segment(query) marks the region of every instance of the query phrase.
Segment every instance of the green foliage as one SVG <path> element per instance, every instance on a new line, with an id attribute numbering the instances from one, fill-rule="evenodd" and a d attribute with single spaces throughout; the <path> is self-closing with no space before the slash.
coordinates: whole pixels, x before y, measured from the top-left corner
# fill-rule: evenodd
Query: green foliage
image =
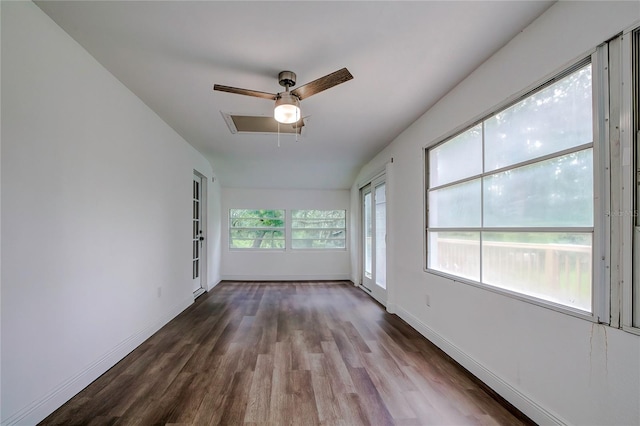
<path id="1" fill-rule="evenodd" d="M 345 210 L 292 210 L 291 214 L 292 218 L 292 248 L 297 249 L 310 249 L 345 248 L 346 240 L 346 214 Z"/>

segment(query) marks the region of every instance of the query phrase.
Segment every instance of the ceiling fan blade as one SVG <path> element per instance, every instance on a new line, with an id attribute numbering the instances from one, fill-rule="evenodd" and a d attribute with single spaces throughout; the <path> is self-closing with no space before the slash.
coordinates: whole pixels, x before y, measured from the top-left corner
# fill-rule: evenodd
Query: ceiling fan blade
<path id="1" fill-rule="evenodd" d="M 297 88 L 290 93 L 296 95 L 301 100 L 340 84 L 353 79 L 353 77 L 346 67 L 341 69 Z"/>
<path id="2" fill-rule="evenodd" d="M 271 100 L 275 100 L 277 96 L 276 94 L 252 90 L 238 88 L 216 84 L 215 83 L 213 90 L 226 92 L 230 93 L 243 95 L 257 97 Z"/>

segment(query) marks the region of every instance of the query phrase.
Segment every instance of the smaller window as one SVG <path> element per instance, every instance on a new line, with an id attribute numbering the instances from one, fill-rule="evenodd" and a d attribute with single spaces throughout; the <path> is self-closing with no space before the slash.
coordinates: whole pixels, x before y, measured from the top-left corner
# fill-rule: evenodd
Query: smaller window
<path id="1" fill-rule="evenodd" d="M 229 247 L 232 249 L 285 249 L 285 214 L 284 210 L 260 210 L 238 209 L 231 209 L 229 216 Z"/>
<path id="2" fill-rule="evenodd" d="M 346 210 L 291 210 L 291 247 L 294 249 L 346 249 Z"/>

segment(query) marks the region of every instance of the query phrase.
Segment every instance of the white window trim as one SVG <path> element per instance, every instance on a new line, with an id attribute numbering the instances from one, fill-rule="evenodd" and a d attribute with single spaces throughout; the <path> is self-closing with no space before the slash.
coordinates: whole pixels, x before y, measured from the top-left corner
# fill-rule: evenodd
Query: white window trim
<path id="1" fill-rule="evenodd" d="M 597 47 L 591 56 L 592 65 L 593 109 L 594 159 L 594 224 L 592 258 L 593 265 L 592 288 L 592 310 L 593 314 L 591 320 L 595 322 L 609 324 L 610 320 L 610 255 L 610 223 L 604 211 L 610 211 L 610 189 L 611 185 L 609 169 L 610 160 L 608 127 L 609 117 L 608 60 L 608 47 L 606 43 Z"/>

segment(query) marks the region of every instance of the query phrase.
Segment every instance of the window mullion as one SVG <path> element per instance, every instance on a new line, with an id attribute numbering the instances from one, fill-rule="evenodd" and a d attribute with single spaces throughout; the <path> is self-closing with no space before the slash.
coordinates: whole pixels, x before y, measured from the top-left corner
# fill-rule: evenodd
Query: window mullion
<path id="1" fill-rule="evenodd" d="M 482 176 L 480 180 L 480 230 L 478 238 L 479 238 L 479 278 L 480 282 L 484 281 L 483 277 L 484 269 L 483 262 L 484 264 L 483 245 L 483 234 L 482 230 L 484 227 L 484 188 L 485 170 L 486 172 L 485 163 L 485 123 L 484 120 L 481 124 L 481 136 L 482 146 L 481 150 L 482 154 Z"/>
<path id="2" fill-rule="evenodd" d="M 640 231 L 638 213 L 640 194 L 640 172 L 637 171 L 640 166 L 640 107 L 640 26 L 632 31 L 623 34 L 621 42 L 622 48 L 622 86 L 628 88 L 622 91 L 621 104 L 622 112 L 621 129 L 622 133 L 621 144 L 623 148 L 623 211 L 621 215 L 623 222 L 623 239 L 622 243 L 624 247 L 633 247 L 633 251 L 628 249 L 623 252 L 622 321 L 623 329 L 640 335 Z"/>
<path id="3" fill-rule="evenodd" d="M 594 317 L 600 322 L 617 326 L 619 319 L 619 289 L 617 285 L 612 288 L 611 274 L 615 272 L 610 269 L 611 261 L 610 253 L 611 242 L 611 222 L 606 213 L 611 211 L 611 169 L 609 125 L 611 121 L 609 106 L 611 101 L 610 97 L 609 82 L 614 73 L 610 70 L 608 57 L 610 53 L 606 43 L 597 48 L 592 56 L 593 70 L 593 104 L 594 162 L 596 173 L 594 177 L 594 225 L 593 250 L 594 254 L 593 271 L 593 305 Z"/>
<path id="4" fill-rule="evenodd" d="M 291 241 L 292 233 L 292 229 L 293 223 L 292 218 L 292 214 L 290 209 L 286 209 L 285 212 L 285 228 L 284 232 L 285 240 L 285 249 L 286 251 L 291 250 L 292 246 L 292 239 Z"/>

